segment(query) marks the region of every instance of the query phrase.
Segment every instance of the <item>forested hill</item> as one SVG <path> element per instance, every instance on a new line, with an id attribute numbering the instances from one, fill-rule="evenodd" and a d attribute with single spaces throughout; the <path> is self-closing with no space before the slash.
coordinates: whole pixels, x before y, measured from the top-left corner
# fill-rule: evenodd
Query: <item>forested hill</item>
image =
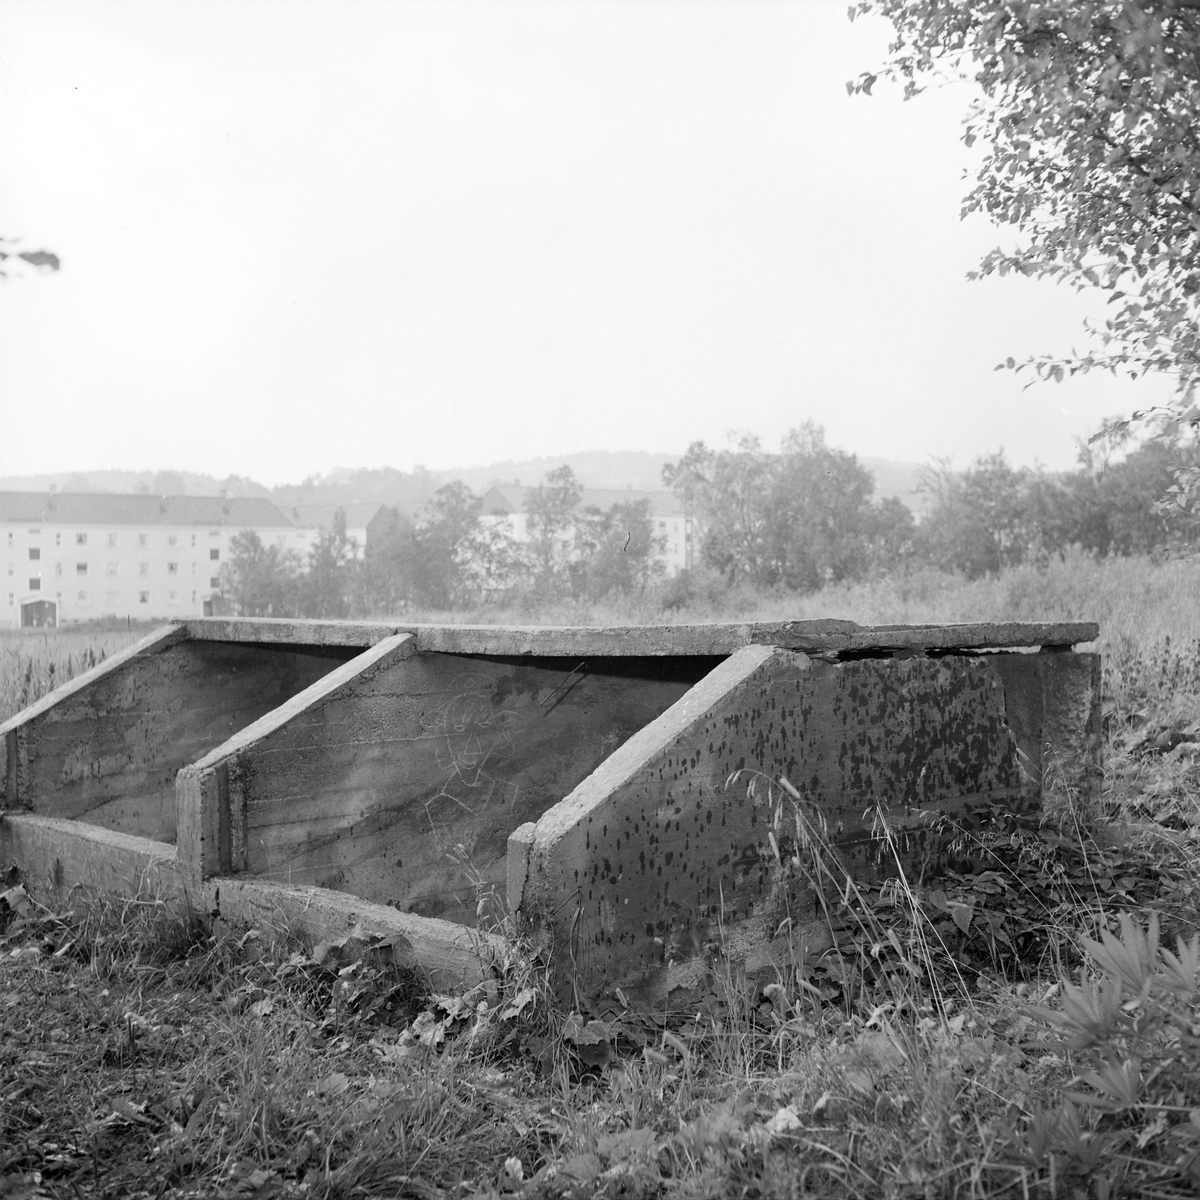
<path id="1" fill-rule="evenodd" d="M 517 482 L 536 486 L 551 469 L 569 465 L 582 486 L 590 488 L 661 490 L 663 465 L 677 461 L 677 456 L 636 451 L 591 451 L 562 456 L 503 461 L 488 465 L 431 471 L 419 466 L 410 472 L 390 467 L 353 469 L 340 467 L 321 477 L 311 477 L 301 482 L 269 488 L 249 478 L 234 476 L 224 478 L 177 470 L 142 471 L 106 470 L 0 477 L 0 490 L 47 491 L 51 485 L 66 492 L 109 492 L 190 495 L 268 496 L 281 506 L 312 504 L 384 503 L 412 515 L 444 484 L 458 479 L 480 495 L 493 484 Z M 877 500 L 895 496 L 916 512 L 923 512 L 925 497 L 917 492 L 920 465 L 863 457 L 859 462 L 875 475 Z"/>

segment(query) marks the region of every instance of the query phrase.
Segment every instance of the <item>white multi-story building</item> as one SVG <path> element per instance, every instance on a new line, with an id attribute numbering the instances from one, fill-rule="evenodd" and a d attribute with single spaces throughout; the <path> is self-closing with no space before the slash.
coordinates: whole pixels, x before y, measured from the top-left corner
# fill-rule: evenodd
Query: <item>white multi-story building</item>
<path id="1" fill-rule="evenodd" d="M 594 507 L 605 513 L 614 505 L 648 501 L 648 515 L 651 522 L 653 535 L 663 539 L 662 562 L 669 577 L 693 564 L 692 525 L 679 498 L 669 491 L 641 491 L 630 489 L 584 489 L 579 502 L 579 509 Z M 482 501 L 482 518 L 486 523 L 503 527 L 519 543 L 530 542 L 528 500 L 535 489 L 514 484 L 493 485 L 485 494 Z"/>
<path id="2" fill-rule="evenodd" d="M 232 538 L 243 530 L 254 530 L 265 544 L 306 554 L 317 532 L 291 521 L 268 499 L 104 494 L 0 492 L 0 626 L 46 625 L 108 617 L 143 619 L 181 618 L 212 613 L 214 597 L 219 595 L 221 564 L 227 559 Z"/>

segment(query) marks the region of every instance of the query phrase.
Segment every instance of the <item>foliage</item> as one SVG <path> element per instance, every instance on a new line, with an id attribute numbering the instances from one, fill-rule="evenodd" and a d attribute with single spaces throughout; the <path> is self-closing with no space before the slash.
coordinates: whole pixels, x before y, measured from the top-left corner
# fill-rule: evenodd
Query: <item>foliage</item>
<path id="1" fill-rule="evenodd" d="M 347 534 L 345 509 L 339 508 L 335 510 L 331 527 L 321 531 L 317 541 L 310 550 L 307 569 L 299 581 L 299 609 L 305 616 L 317 618 L 345 618 L 349 611 L 346 578 L 356 560 L 356 544 Z"/>
<path id="2" fill-rule="evenodd" d="M 693 520 L 705 562 L 733 582 L 744 578 L 761 587 L 781 586 L 800 591 L 815 591 L 826 583 L 864 577 L 872 566 L 886 568 L 895 564 L 885 556 L 907 552 L 912 518 L 895 505 L 872 506 L 873 477 L 853 456 L 826 446 L 823 431 L 809 421 L 786 436 L 778 456 L 763 450 L 756 436 L 739 435 L 730 450 L 714 451 L 702 442 L 693 443 L 678 464 L 664 468 L 664 482 L 680 497 Z"/>
<path id="3" fill-rule="evenodd" d="M 1157 416 L 1174 431 L 1200 417 L 1192 399 L 1200 374 L 1200 145 L 1200 10 L 1188 0 L 867 0 L 852 6 L 850 16 L 877 11 L 893 23 L 896 35 L 884 73 L 905 83 L 905 97 L 917 94 L 929 79 L 943 72 L 973 80 L 980 93 L 966 120 L 965 142 L 987 146 L 963 210 L 1015 227 L 1024 239 L 1014 250 L 995 249 L 984 258 L 975 277 L 1012 272 L 1062 282 L 1077 290 L 1096 289 L 1106 296 L 1111 316 L 1094 328 L 1095 349 L 1063 361 L 1047 355 L 1031 361 L 1038 376 L 1055 380 L 1097 368 L 1137 376 L 1160 371 L 1176 378 L 1176 400 Z M 869 94 L 877 75 L 866 73 L 847 90 Z"/>
<path id="4" fill-rule="evenodd" d="M 611 505 L 606 512 L 592 505 L 576 513 L 574 523 L 574 560 L 570 567 L 574 593 L 593 601 L 613 593 L 642 595 L 649 586 L 663 575 L 665 569 L 659 556 L 665 547 L 666 538 L 655 533 L 648 499 Z"/>
<path id="5" fill-rule="evenodd" d="M 534 489 L 528 500 L 528 522 L 531 555 L 538 587 L 554 591 L 561 590 L 568 576 L 568 565 L 571 555 L 571 537 L 582 492 L 582 488 L 570 467 L 565 465 L 550 472 L 543 483 Z"/>
<path id="6" fill-rule="evenodd" d="M 295 552 L 274 545 L 266 546 L 254 530 L 243 530 L 230 539 L 230 554 L 220 570 L 221 593 L 230 599 L 239 615 L 257 617 L 279 617 L 295 615 L 301 605 L 300 586 L 301 560 Z"/>
<path id="7" fill-rule="evenodd" d="M 0 237 L 0 279 L 8 278 L 12 271 L 11 260 L 30 266 L 38 270 L 54 272 L 60 269 L 61 263 L 59 256 L 48 250 L 22 250 L 16 249 L 22 239 Z"/>

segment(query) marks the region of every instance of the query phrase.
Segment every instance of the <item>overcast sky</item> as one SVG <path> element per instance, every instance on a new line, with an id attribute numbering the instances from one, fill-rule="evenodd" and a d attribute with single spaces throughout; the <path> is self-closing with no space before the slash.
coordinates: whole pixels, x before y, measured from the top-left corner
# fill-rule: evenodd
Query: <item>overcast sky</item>
<path id="1" fill-rule="evenodd" d="M 681 452 L 697 438 L 719 445 L 733 428 L 759 433 L 768 445 L 809 416 L 824 426 L 831 443 L 859 454 L 919 462 L 949 455 L 958 466 L 1002 445 L 1014 461 L 1065 469 L 1101 418 L 1166 396 L 1166 387 L 1093 378 L 1023 390 L 1024 378 L 992 370 L 1000 360 L 1084 344 L 1079 322 L 1096 305 L 1044 282 L 963 279 L 982 252 L 1012 235 L 958 216 L 968 155 L 959 138 L 970 90 L 954 84 L 905 103 L 887 86 L 870 99 L 846 96 L 845 81 L 883 60 L 888 31 L 880 22 L 846 20 L 847 0 L 428 2 L 4 2 L 0 4 L 0 232 L 61 254 L 63 271 L 0 283 L 0 475 L 95 468 L 180 468 L 282 483 L 340 466 L 451 467 L 592 449 Z"/>

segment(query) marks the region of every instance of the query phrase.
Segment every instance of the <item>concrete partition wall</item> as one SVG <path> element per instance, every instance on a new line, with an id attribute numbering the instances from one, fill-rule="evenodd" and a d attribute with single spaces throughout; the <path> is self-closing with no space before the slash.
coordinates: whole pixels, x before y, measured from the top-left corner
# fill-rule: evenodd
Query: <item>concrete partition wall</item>
<path id="1" fill-rule="evenodd" d="M 192 639 L 184 626 L 162 629 L 59 688 L 0 726 L 5 745 L 0 792 L 9 807 L 72 820 L 171 843 L 176 835 L 175 776 L 180 769 L 359 652 L 357 647 L 306 645 L 242 645 Z"/>
<path id="2" fill-rule="evenodd" d="M 1098 760 L 1098 655 L 1050 654 L 880 658 L 831 663 L 773 647 L 749 646 L 736 652 L 671 709 L 628 741 L 566 798 L 510 841 L 510 899 L 530 920 L 553 931 L 559 965 L 587 992 L 612 995 L 615 989 L 655 1004 L 693 999 L 706 963 L 718 950 L 740 967 L 771 967 L 781 928 L 814 917 L 813 896 L 777 871 L 766 783 L 786 777 L 811 812 L 821 816 L 846 866 L 862 879 L 895 872 L 888 846 L 870 835 L 877 806 L 910 830 L 905 853 L 919 857 L 929 826 L 913 820 L 920 811 L 953 815 L 974 799 L 1021 807 L 1040 799 L 1044 764 L 1061 752 L 1070 760 L 1077 784 L 1094 778 Z M 790 800 L 784 796 L 777 845 L 794 829 Z"/>
<path id="3" fill-rule="evenodd" d="M 344 891 L 412 913 L 474 925 L 479 884 L 505 892 L 508 837 L 516 827 L 539 816 L 573 789 L 626 740 L 669 708 L 721 659 L 713 656 L 630 657 L 515 656 L 417 652 L 419 636 L 402 634 L 385 640 L 180 773 L 181 852 L 204 876 L 240 876 Z"/>

